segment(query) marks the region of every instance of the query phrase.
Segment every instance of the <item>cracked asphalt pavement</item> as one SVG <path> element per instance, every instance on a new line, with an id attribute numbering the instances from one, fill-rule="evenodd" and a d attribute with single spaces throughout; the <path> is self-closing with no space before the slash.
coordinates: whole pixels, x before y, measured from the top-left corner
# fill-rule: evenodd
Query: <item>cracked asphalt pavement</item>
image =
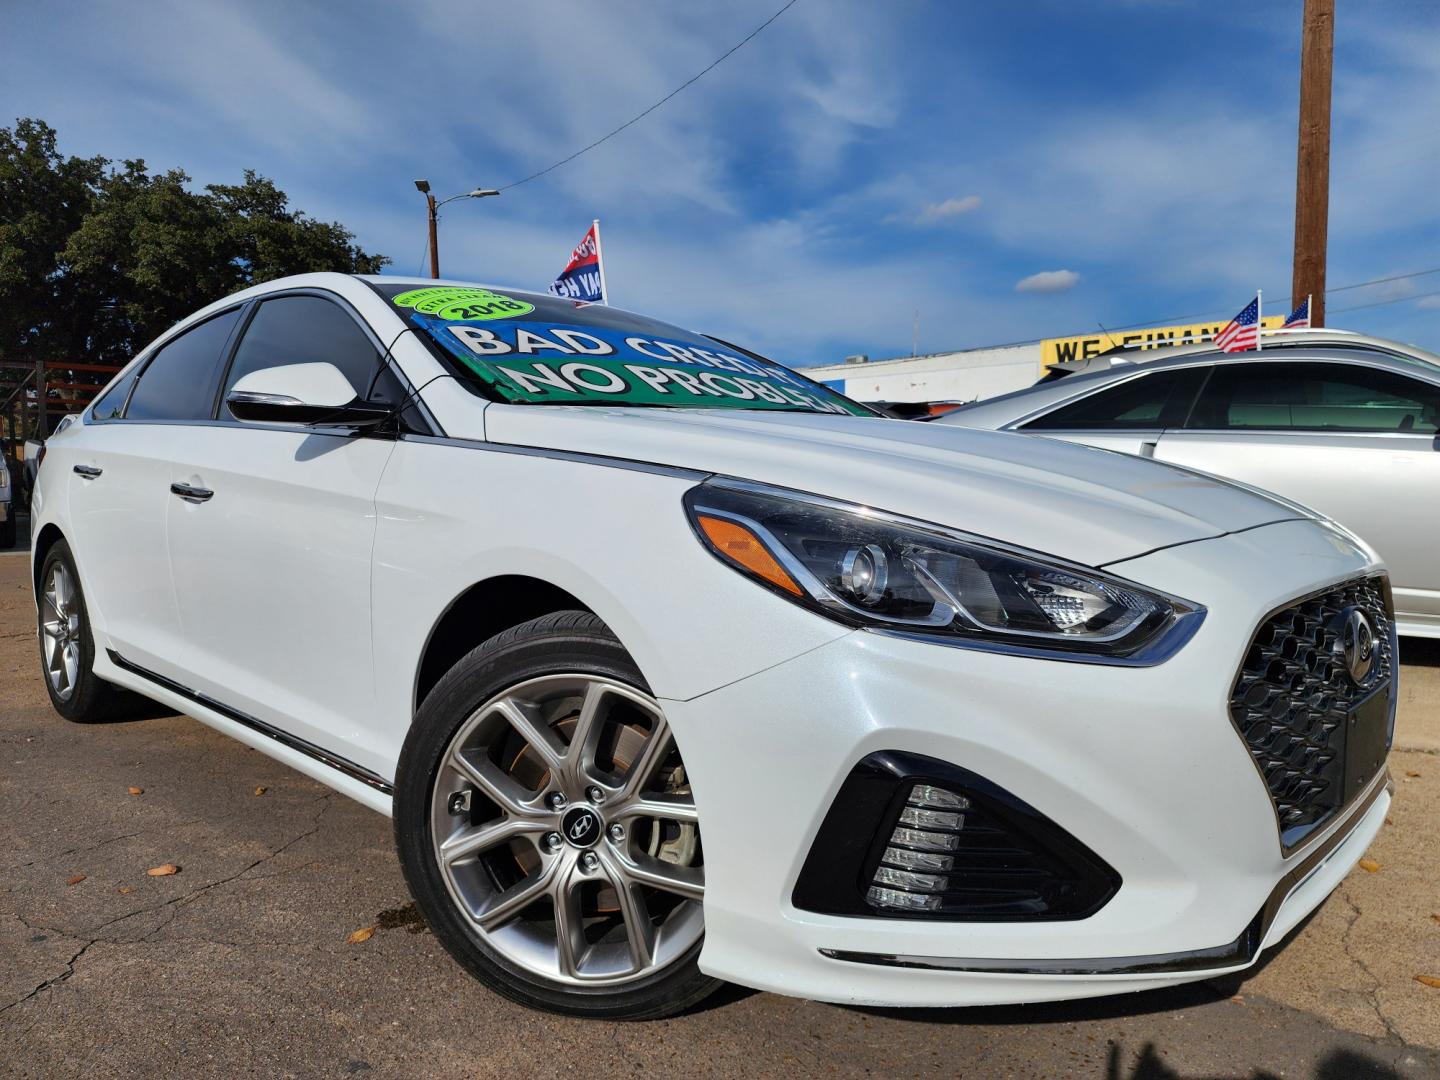
<path id="1" fill-rule="evenodd" d="M 646 1024 L 595 1023 L 531 1013 L 484 990 L 448 959 L 411 906 L 394 856 L 388 820 L 185 717 L 167 715 L 92 727 L 69 725 L 51 711 L 41 683 L 26 557 L 0 557 L 0 1074 L 20 1076 L 447 1076 L 674 1073 L 693 1075 L 944 1075 L 974 1077 L 1236 1078 L 1313 1077 L 1326 1079 L 1440 1077 L 1440 990 L 1414 978 L 1440 975 L 1440 890 L 1436 886 L 1440 785 L 1440 642 L 1405 646 L 1397 751 L 1390 758 L 1398 795 L 1389 821 L 1369 853 L 1377 870 L 1358 869 L 1286 945 L 1243 979 L 1073 1004 L 958 1010 L 886 1010 L 845 1008 L 731 988 L 687 1016 Z M 145 873 L 167 863 L 180 869 L 167 877 Z M 376 928 L 367 941 L 346 941 L 361 928 Z"/>

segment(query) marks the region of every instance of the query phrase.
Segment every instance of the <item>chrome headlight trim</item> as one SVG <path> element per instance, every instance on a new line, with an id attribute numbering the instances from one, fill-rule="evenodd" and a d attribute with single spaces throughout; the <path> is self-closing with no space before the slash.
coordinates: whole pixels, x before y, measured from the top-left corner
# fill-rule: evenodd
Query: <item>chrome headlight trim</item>
<path id="1" fill-rule="evenodd" d="M 684 502 L 688 518 L 700 542 L 720 561 L 785 598 L 855 628 L 886 637 L 1018 656 L 1115 666 L 1154 666 L 1170 658 L 1193 637 L 1206 616 L 1204 606 L 1101 570 L 1044 553 L 953 528 L 830 497 L 718 475 L 687 491 Z M 1018 629 L 992 630 L 970 614 L 957 596 L 949 611 L 938 607 L 926 616 L 911 619 L 881 618 L 836 594 L 764 524 L 719 503 L 725 500 L 704 498 L 707 491 L 736 493 L 844 514 L 855 519 L 981 550 L 1000 557 L 1131 594 L 1167 606 L 1168 618 L 1131 650 L 1106 653 L 1103 647 L 1132 633 L 1138 624 L 1135 620 L 1109 634 L 1077 639 L 1050 632 Z M 775 559 L 805 592 L 802 597 L 769 585 L 717 553 L 695 519 L 699 513 L 741 525 L 758 537 Z M 967 632 L 952 629 L 959 620 Z"/>

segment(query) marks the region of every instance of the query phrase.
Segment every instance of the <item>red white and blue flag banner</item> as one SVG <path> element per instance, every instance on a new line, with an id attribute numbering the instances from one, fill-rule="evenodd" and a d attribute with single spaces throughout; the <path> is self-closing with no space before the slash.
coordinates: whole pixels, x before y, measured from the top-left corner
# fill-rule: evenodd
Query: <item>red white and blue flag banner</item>
<path id="1" fill-rule="evenodd" d="M 599 223 L 597 218 L 574 250 L 566 267 L 547 289 L 551 294 L 572 300 L 578 303 L 607 303 L 603 265 L 601 258 Z"/>
<path id="2" fill-rule="evenodd" d="M 1311 297 L 1307 297 L 1284 321 L 1282 328 L 1307 328 L 1311 327 L 1310 304 Z"/>
<path id="3" fill-rule="evenodd" d="M 1259 347 L 1260 297 L 1257 292 L 1257 296 L 1215 335 L 1214 342 L 1223 352 L 1231 353 Z"/>

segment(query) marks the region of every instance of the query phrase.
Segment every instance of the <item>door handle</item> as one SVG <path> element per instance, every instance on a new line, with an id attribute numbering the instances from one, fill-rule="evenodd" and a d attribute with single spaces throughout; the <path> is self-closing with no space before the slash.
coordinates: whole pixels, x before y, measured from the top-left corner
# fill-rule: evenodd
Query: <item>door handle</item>
<path id="1" fill-rule="evenodd" d="M 72 471 L 86 479 L 93 479 L 102 475 L 103 470 L 98 467 L 87 465 L 74 465 Z"/>
<path id="2" fill-rule="evenodd" d="M 209 489 L 181 483 L 171 483 L 170 491 L 185 501 L 195 504 L 206 502 L 213 497 L 214 492 Z"/>

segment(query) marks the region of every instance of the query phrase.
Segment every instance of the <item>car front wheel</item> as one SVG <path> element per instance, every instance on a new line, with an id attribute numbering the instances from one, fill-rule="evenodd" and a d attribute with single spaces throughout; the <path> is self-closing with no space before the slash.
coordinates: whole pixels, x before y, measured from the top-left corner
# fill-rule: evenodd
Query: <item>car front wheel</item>
<path id="1" fill-rule="evenodd" d="M 522 1004 L 563 1013 L 615 1019 L 644 1019 L 669 1015 L 696 1003 L 719 984 L 697 970 L 703 935 L 704 868 L 699 818 L 683 761 L 661 708 L 628 655 L 601 620 L 586 612 L 570 611 L 545 616 L 506 631 L 464 656 L 425 699 L 403 751 L 396 781 L 395 833 L 408 885 L 434 933 L 456 959 L 491 988 Z"/>

